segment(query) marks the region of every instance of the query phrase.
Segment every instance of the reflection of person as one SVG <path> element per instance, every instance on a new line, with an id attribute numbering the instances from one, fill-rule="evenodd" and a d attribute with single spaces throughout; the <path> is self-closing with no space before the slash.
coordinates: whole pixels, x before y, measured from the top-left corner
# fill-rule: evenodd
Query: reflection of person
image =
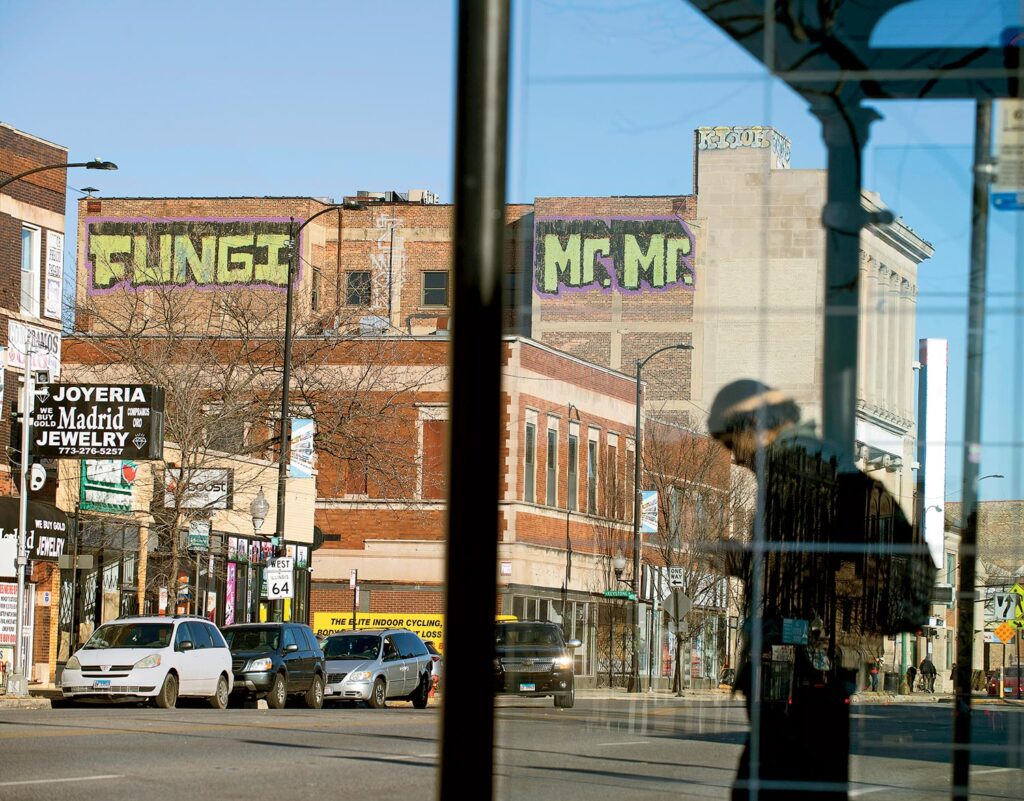
<path id="1" fill-rule="evenodd" d="M 813 434 L 813 427 L 800 423 L 800 408 L 782 392 L 748 379 L 724 386 L 713 403 L 707 424 L 712 436 L 730 450 L 736 463 L 754 471 L 759 479 L 755 548 L 723 549 L 719 567 L 747 581 L 745 639 L 735 687 L 744 692 L 754 725 L 739 764 L 732 799 L 790 799 L 794 798 L 847 799 L 850 692 L 856 689 L 856 674 L 869 654 L 881 651 L 882 635 L 916 628 L 927 617 L 929 592 L 935 574 L 923 568 L 930 561 L 923 543 L 913 543 L 913 531 L 891 495 L 879 483 L 851 466 L 841 465 L 836 450 Z M 794 663 L 771 662 L 772 645 L 795 645 Z M 760 653 L 752 652 L 759 638 Z"/>
<path id="2" fill-rule="evenodd" d="M 929 693 L 934 693 L 934 688 L 937 672 L 936 667 L 930 657 L 926 655 L 922 661 L 920 667 L 920 671 L 925 681 L 925 690 Z"/>
<path id="3" fill-rule="evenodd" d="M 907 681 L 909 688 L 909 692 L 913 694 L 917 673 L 917 668 L 912 664 L 907 667 Z"/>
<path id="4" fill-rule="evenodd" d="M 877 659 L 871 663 L 870 670 L 871 689 L 873 693 L 878 691 L 878 680 L 879 670 L 881 659 Z"/>

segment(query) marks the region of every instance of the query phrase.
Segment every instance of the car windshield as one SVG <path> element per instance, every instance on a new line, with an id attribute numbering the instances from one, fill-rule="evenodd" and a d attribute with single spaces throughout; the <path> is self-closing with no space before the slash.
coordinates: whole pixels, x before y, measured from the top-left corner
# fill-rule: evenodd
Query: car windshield
<path id="1" fill-rule="evenodd" d="M 323 649 L 326 659 L 376 659 L 379 653 L 381 640 L 379 636 L 369 635 L 347 635 L 328 638 L 323 644 Z"/>
<path id="2" fill-rule="evenodd" d="M 552 646 L 561 644 L 561 640 L 556 629 L 552 626 L 522 623 L 500 624 L 496 627 L 496 634 L 495 641 L 497 646 L 513 646 L 518 645 L 541 646 Z"/>
<path id="3" fill-rule="evenodd" d="M 246 627 L 244 628 L 226 628 L 223 633 L 230 649 L 234 651 L 276 650 L 278 646 L 280 629 L 276 627 Z"/>
<path id="4" fill-rule="evenodd" d="M 170 642 L 173 630 L 173 623 L 115 623 L 104 625 L 97 629 L 85 644 L 84 650 L 117 649 L 157 649 L 167 647 Z"/>
<path id="5" fill-rule="evenodd" d="M 1003 676 L 1008 679 L 1011 678 L 1015 679 L 1020 678 L 1021 673 L 1021 669 L 1018 667 L 1007 667 L 1003 669 Z"/>

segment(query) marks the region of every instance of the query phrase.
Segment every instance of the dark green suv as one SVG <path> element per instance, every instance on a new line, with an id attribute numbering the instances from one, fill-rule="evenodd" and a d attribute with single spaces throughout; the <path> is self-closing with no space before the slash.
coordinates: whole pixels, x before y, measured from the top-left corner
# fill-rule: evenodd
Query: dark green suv
<path id="1" fill-rule="evenodd" d="M 552 623 L 536 621 L 497 622 L 495 638 L 494 681 L 495 693 L 534 697 L 553 696 L 555 707 L 572 708 L 575 701 L 573 658 L 572 651 L 581 646 L 580 640 L 564 640 L 561 627 Z"/>
<path id="2" fill-rule="evenodd" d="M 323 705 L 325 678 L 325 661 L 324 654 L 312 630 L 307 625 L 287 623 L 259 623 L 228 626 L 222 630 L 231 652 L 234 689 L 232 700 L 236 703 L 245 698 L 266 698 L 269 707 L 277 709 L 284 707 L 289 695 L 301 695 L 307 707 L 318 709 Z"/>

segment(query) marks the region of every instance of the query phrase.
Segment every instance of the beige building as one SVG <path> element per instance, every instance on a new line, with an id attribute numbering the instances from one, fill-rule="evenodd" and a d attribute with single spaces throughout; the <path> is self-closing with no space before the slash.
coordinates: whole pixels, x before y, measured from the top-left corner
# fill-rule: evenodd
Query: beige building
<path id="1" fill-rule="evenodd" d="M 789 168 L 790 142 L 779 132 L 766 127 L 760 137 L 743 135 L 752 129 L 700 128 L 696 135 L 697 225 L 706 231 L 707 249 L 697 254 L 698 271 L 704 278 L 704 293 L 698 292 L 698 315 L 704 331 L 703 371 L 691 401 L 699 408 L 708 408 L 721 386 L 739 377 L 754 377 L 792 392 L 802 406 L 805 418 L 821 421 L 824 309 L 825 234 L 820 221 L 826 193 L 826 170 L 797 170 Z M 933 248 L 900 219 L 890 226 L 869 225 L 861 235 L 861 306 L 856 425 L 858 466 L 875 474 L 900 501 L 909 518 L 912 514 L 914 445 L 913 372 L 916 349 L 916 302 L 918 265 L 933 254 Z M 861 203 L 867 211 L 885 208 L 878 195 L 864 191 Z"/>

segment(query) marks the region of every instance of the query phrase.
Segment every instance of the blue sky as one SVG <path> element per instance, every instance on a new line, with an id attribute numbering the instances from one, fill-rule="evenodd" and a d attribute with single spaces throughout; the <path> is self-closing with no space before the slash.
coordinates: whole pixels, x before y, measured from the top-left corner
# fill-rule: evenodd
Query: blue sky
<path id="1" fill-rule="evenodd" d="M 119 173 L 70 172 L 70 187 L 98 186 L 101 196 L 307 195 L 339 198 L 358 189 L 426 187 L 451 199 L 455 9 L 451 1 L 303 0 L 290 3 L 179 0 L 172 5 L 109 0 L 87 3 L 12 0 L 0 5 L 0 21 L 12 35 L 3 42 L 4 79 L 0 84 L 0 120 L 68 147 L 75 160 L 100 156 L 120 163 Z M 692 191 L 692 129 L 707 124 L 773 124 L 792 138 L 794 168 L 824 166 L 820 129 L 803 102 L 681 0 L 536 0 L 515 5 L 510 144 L 509 199 L 525 200 L 544 195 L 672 194 Z M 917 334 L 951 339 L 948 498 L 959 497 L 971 157 L 973 109 L 967 102 L 881 103 L 865 168 L 865 182 L 936 248 L 936 257 L 921 267 Z M 1018 445 L 1024 436 L 1018 408 L 1024 392 L 1021 315 L 1021 213 L 992 213 L 983 472 L 1008 476 L 982 483 L 983 497 L 1024 497 L 1024 466 Z M 995 42 L 1002 27 L 1021 23 L 1015 2 L 959 3 L 931 0 L 895 10 L 874 34 L 877 43 L 927 44 Z M 69 265 L 72 261 L 76 192 L 69 191 Z"/>

